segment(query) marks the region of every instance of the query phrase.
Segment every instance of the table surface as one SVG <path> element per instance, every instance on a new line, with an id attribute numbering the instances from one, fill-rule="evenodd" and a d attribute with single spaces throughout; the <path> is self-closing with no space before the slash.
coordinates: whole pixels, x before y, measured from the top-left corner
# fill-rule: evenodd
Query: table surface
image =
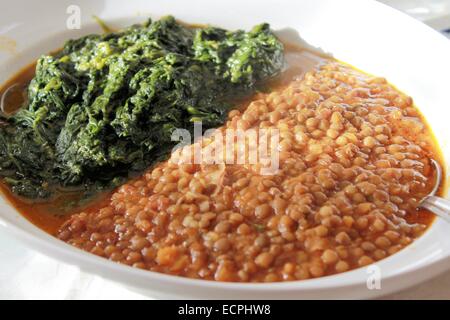
<path id="1" fill-rule="evenodd" d="M 108 280 L 82 272 L 77 267 L 65 264 L 28 249 L 11 237 L 0 233 L 0 299 L 152 299 L 134 292 L 120 285 Z M 407 13 L 439 30 L 450 28 L 450 0 L 380 0 L 383 2 Z M 450 271 L 429 281 L 403 291 L 382 298 L 386 299 L 450 299 Z"/>

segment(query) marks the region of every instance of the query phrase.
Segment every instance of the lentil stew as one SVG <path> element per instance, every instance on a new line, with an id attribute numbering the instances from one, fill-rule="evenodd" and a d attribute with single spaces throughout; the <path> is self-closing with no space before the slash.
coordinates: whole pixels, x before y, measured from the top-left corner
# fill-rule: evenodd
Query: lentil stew
<path id="1" fill-rule="evenodd" d="M 433 214 L 416 210 L 417 202 L 430 191 L 434 183 L 429 158 L 440 158 L 432 137 L 409 97 L 399 92 L 383 79 L 368 76 L 339 62 L 329 62 L 282 89 L 256 97 L 243 111 L 231 111 L 225 128 L 276 128 L 280 130 L 280 171 L 274 176 L 260 176 L 252 166 L 238 165 L 201 165 L 177 164 L 179 158 L 162 163 L 135 181 L 125 184 L 112 194 L 109 203 L 102 208 L 73 215 L 59 230 L 57 236 L 72 245 L 115 261 L 144 269 L 189 277 L 222 281 L 265 282 L 308 279 L 342 272 L 367 265 L 396 253 L 422 234 L 433 219 Z M 220 189 L 211 192 L 210 177 L 219 173 L 223 177 L 214 188 Z M 203 149 L 208 141 L 201 141 Z"/>

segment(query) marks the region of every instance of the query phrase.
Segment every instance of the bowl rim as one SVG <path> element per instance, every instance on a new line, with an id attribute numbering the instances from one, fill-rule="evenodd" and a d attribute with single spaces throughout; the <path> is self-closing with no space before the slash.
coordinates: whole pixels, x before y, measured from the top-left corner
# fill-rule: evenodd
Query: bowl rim
<path id="1" fill-rule="evenodd" d="M 201 288 L 226 289 L 237 289 L 250 293 L 262 290 L 272 293 L 282 291 L 317 290 L 352 287 L 361 285 L 361 275 L 366 267 L 362 267 L 341 273 L 317 278 L 279 282 L 262 282 L 258 283 L 246 282 L 227 282 L 211 280 L 197 279 L 145 270 L 118 263 L 95 255 L 70 245 L 47 233 L 29 222 L 38 231 L 45 234 L 45 238 L 37 237 L 6 221 L 0 215 L 0 230 L 5 229 L 23 243 L 29 244 L 43 254 L 58 259 L 63 256 L 65 261 L 80 267 L 80 262 L 90 267 L 100 267 L 117 275 L 125 275 L 152 281 L 156 281 L 171 285 L 175 284 Z M 406 271 L 396 270 L 387 276 L 383 278 L 383 284 L 400 276 L 413 273 L 423 269 L 443 265 L 443 261 L 447 261 L 446 266 L 439 268 L 432 273 L 425 275 L 424 280 L 432 277 L 450 268 L 450 248 L 444 255 L 428 263 L 411 268 Z M 396 255 L 409 249 L 409 245 L 396 253 L 381 260 L 376 263 L 378 265 L 386 263 Z M 423 235 L 413 242 L 419 241 L 426 234 L 430 234 L 435 223 L 447 223 L 444 221 L 434 221 Z M 101 273 L 102 275 L 120 282 L 127 283 L 120 279 Z M 351 278 L 341 283 L 345 276 Z M 384 295 L 388 292 L 384 291 L 379 293 Z"/>

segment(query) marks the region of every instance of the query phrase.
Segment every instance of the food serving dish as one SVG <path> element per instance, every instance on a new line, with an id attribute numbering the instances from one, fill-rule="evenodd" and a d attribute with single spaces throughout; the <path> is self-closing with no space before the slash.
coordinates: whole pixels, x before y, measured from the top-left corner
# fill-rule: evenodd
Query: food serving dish
<path id="1" fill-rule="evenodd" d="M 99 31 L 98 26 L 92 20 L 92 15 L 98 16 L 115 27 L 124 27 L 136 22 L 141 22 L 148 16 L 158 18 L 169 13 L 184 21 L 196 23 L 207 23 L 231 29 L 248 28 L 262 21 L 270 22 L 272 28 L 284 34 L 299 34 L 308 44 L 332 55 L 339 60 L 347 62 L 369 73 L 385 77 L 402 91 L 413 96 L 415 103 L 428 121 L 447 160 L 450 154 L 449 137 L 446 124 L 448 99 L 447 92 L 450 74 L 450 63 L 447 58 L 450 52 L 450 45 L 446 39 L 424 25 L 396 11 L 378 3 L 369 1 L 346 1 L 338 4 L 332 1 L 264 2 L 250 2 L 241 3 L 230 1 L 211 4 L 205 1 L 193 1 L 188 5 L 180 1 L 156 2 L 135 1 L 125 6 L 118 1 L 81 1 L 77 4 L 81 10 L 81 29 L 67 30 L 67 18 L 73 11 L 69 10 L 70 3 L 62 1 L 55 5 L 48 1 L 38 7 L 49 7 L 44 11 L 31 9 L 23 13 L 21 1 L 17 1 L 1 14 L 3 46 L 0 52 L 0 79 L 3 83 L 13 74 L 44 52 L 57 48 L 64 40 Z M 227 283 L 188 279 L 139 270 L 116 264 L 73 248 L 41 231 L 16 212 L 6 201 L 1 200 L 0 218 L 2 229 L 13 234 L 41 252 L 78 266 L 84 270 L 109 278 L 146 293 L 166 297 L 215 298 L 281 298 L 286 299 L 309 298 L 365 298 L 379 296 L 410 286 L 448 269 L 450 261 L 450 246 L 447 240 L 447 223 L 437 219 L 423 235 L 403 250 L 377 263 L 377 268 L 361 268 L 340 274 L 314 279 L 281 283 L 254 284 L 250 283 Z M 373 276 L 380 277 L 381 288 L 370 286 Z"/>

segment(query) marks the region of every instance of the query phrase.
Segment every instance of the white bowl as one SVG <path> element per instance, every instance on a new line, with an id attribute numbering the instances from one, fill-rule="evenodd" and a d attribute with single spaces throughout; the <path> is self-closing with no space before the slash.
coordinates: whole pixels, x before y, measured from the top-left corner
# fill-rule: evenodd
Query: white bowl
<path id="1" fill-rule="evenodd" d="M 450 158 L 450 136 L 448 127 L 450 83 L 450 41 L 428 27 L 399 12 L 373 1 L 292 0 L 260 1 L 225 0 L 221 1 L 196 0 L 148 1 L 143 0 L 131 1 L 108 0 L 102 1 L 77 1 L 81 14 L 81 30 L 68 30 L 66 26 L 67 8 L 75 2 L 71 0 L 52 1 L 48 0 L 35 1 L 15 0 L 3 5 L 0 14 L 0 82 L 4 82 L 21 68 L 41 54 L 62 46 L 64 40 L 93 32 L 101 32 L 100 28 L 93 22 L 92 15 L 96 15 L 118 27 L 145 20 L 149 16 L 156 18 L 170 13 L 179 19 L 195 23 L 208 23 L 232 29 L 249 27 L 263 21 L 269 22 L 274 29 L 293 28 L 310 44 L 331 53 L 337 58 L 370 73 L 385 77 L 403 91 L 411 95 L 431 125 L 448 162 Z M 117 264 L 74 248 L 52 237 L 31 224 L 4 200 L 0 198 L 0 225 L 2 232 L 8 232 L 45 254 L 80 267 L 84 270 L 116 281 L 142 292 L 163 297 L 281 299 L 316 298 L 367 298 L 383 295 L 416 284 L 450 268 L 450 246 L 449 225 L 438 219 L 421 238 L 400 252 L 379 262 L 376 270 L 363 268 L 337 275 L 303 281 L 265 284 L 227 283 L 189 279 L 140 270 Z M 375 275 L 381 277 L 381 290 L 367 285 Z"/>

